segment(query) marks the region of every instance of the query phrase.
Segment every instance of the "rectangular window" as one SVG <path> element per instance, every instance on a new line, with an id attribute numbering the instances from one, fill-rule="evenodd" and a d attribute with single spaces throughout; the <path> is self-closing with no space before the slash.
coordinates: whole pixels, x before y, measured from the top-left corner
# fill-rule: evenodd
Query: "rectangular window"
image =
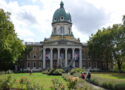
<path id="1" fill-rule="evenodd" d="M 36 63 L 34 61 L 33 63 L 33 67 L 36 67 Z"/>

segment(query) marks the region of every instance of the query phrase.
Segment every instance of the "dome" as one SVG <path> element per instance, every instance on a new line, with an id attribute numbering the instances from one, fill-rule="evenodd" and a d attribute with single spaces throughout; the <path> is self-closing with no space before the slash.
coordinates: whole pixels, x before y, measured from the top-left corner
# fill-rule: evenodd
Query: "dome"
<path id="1" fill-rule="evenodd" d="M 65 11 L 63 2 L 61 0 L 60 7 L 60 8 L 56 10 L 53 16 L 53 18 L 52 23 L 65 22 L 71 23 L 71 17 L 70 13 L 68 13 Z"/>

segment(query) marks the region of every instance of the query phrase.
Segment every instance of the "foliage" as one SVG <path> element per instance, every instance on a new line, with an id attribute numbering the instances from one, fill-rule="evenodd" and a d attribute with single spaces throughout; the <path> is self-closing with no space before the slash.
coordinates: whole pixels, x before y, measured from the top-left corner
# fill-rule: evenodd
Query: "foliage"
<path id="1" fill-rule="evenodd" d="M 12 86 L 15 81 L 14 79 L 13 81 L 11 76 L 6 77 L 4 80 L 1 80 L 0 85 L 0 89 L 5 90 L 9 90 Z"/>
<path id="2" fill-rule="evenodd" d="M 49 70 L 49 75 L 62 75 L 63 72 L 64 74 L 64 70 L 62 69 L 51 69 L 53 70 Z"/>
<path id="3" fill-rule="evenodd" d="M 25 48 L 25 47 L 22 42 L 17 36 L 15 32 L 13 23 L 10 21 L 10 13 L 8 12 L 3 12 L 5 11 L 1 9 L 0 12 L 0 63 L 1 61 L 0 66 L 0 70 L 7 70 L 11 68 L 13 68 L 13 64 L 15 63 L 19 56 L 21 56 L 21 54 Z"/>
<path id="4" fill-rule="evenodd" d="M 22 69 L 23 72 L 24 70 L 24 64 L 25 66 L 27 56 L 29 55 L 32 50 L 33 47 L 31 46 L 26 46 L 25 49 L 21 54 L 21 55 L 16 63 L 17 66 Z"/>
<path id="5" fill-rule="evenodd" d="M 103 75 L 103 77 L 100 77 L 102 76 L 95 74 L 97 75 L 92 75 L 91 82 L 95 84 L 110 90 L 124 90 L 125 88 L 124 84 L 125 86 L 125 80 L 123 79 L 115 79 L 110 76 L 111 78 L 108 77 L 108 78 Z"/>
<path id="6" fill-rule="evenodd" d="M 65 87 L 61 81 L 58 80 L 60 79 L 52 79 L 53 86 L 50 88 L 53 90 L 64 90 L 65 88 Z"/>
<path id="7" fill-rule="evenodd" d="M 26 90 L 44 90 L 42 86 L 38 83 L 34 83 L 28 82 L 26 85 Z"/>
<path id="8" fill-rule="evenodd" d="M 1 81 L 6 80 L 4 78 L 10 75 L 11 75 L 12 79 L 10 80 L 15 80 L 15 81 L 11 87 L 15 89 L 19 89 L 22 90 L 20 89 L 31 90 L 36 90 L 35 87 L 36 88 L 40 88 L 38 89 L 37 90 L 49 90 L 52 89 L 49 87 L 53 86 L 52 79 L 58 79 L 60 83 L 61 82 L 65 87 L 66 89 L 67 87 L 67 82 L 61 77 L 63 76 L 59 76 L 53 75 L 55 76 L 51 75 L 48 75 L 40 73 L 32 73 L 32 75 L 29 75 L 29 73 L 15 73 L 17 74 L 14 73 L 12 74 L 4 74 L 0 75 L 0 81 L 3 80 Z"/>
<path id="9" fill-rule="evenodd" d="M 3 74 L 12 74 L 14 72 L 12 70 L 8 70 L 6 71 L 0 71 L 0 75 Z"/>
<path id="10" fill-rule="evenodd" d="M 85 69 L 79 68 L 74 68 L 69 72 L 72 74 L 76 73 L 80 73 L 85 72 Z"/>
<path id="11" fill-rule="evenodd" d="M 91 36 L 88 42 L 89 51 L 89 55 L 92 62 L 96 62 L 101 64 L 102 65 L 97 64 L 99 65 L 98 67 L 105 70 L 109 70 L 111 68 L 113 63 L 117 63 L 119 70 L 120 71 L 121 71 L 122 65 L 123 61 L 124 63 L 125 57 L 125 28 L 123 24 L 114 24 L 112 27 L 104 28 L 100 30 L 97 31 L 97 33 Z M 102 64 L 104 63 L 107 65 Z M 124 22 L 124 19 L 123 20 Z"/>
<path id="12" fill-rule="evenodd" d="M 67 87 L 68 85 L 69 90 L 97 90 L 95 89 L 88 83 L 84 80 L 80 79 L 79 77 L 75 77 L 71 75 L 65 74 L 62 75 L 65 80 L 68 81 Z"/>
<path id="13" fill-rule="evenodd" d="M 49 74 L 50 72 L 50 70 L 43 70 L 42 73 L 45 74 Z"/>

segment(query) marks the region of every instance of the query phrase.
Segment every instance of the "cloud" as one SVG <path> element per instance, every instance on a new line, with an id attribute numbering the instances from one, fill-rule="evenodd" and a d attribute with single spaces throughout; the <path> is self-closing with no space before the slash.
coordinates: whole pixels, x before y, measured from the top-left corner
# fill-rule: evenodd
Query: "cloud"
<path id="1" fill-rule="evenodd" d="M 71 0 L 67 2 L 66 6 L 66 8 L 67 6 L 70 11 L 72 18 L 73 23 L 77 29 L 79 31 L 84 34 L 88 34 L 88 35 L 92 33 L 93 33 L 103 25 L 107 22 L 107 16 L 104 10 L 99 8 L 97 8 L 93 5 L 92 4 L 87 2 L 84 0 L 80 0 L 74 1 L 76 0 L 72 1 L 72 4 L 68 4 L 70 1 L 71 3 Z"/>
<path id="2" fill-rule="evenodd" d="M 22 17 L 20 18 L 28 22 L 29 23 L 33 24 L 37 24 L 37 20 L 36 20 L 35 16 L 32 15 L 32 13 L 24 11 L 19 13 L 19 17 Z"/>
<path id="3" fill-rule="evenodd" d="M 40 41 L 44 40 L 45 37 L 50 37 L 52 30 L 52 25 L 51 27 L 52 19 L 53 15 L 56 9 L 58 9 L 60 4 L 60 0 L 47 0 L 49 1 L 43 0 L 0 0 L 0 8 L 2 8 L 6 11 L 12 12 L 11 13 L 11 19 L 15 26 L 16 33 L 17 33 L 19 38 L 25 41 Z M 69 11 L 72 17 L 72 21 L 73 25 L 72 30 L 74 34 L 75 37 L 80 38 L 82 42 L 86 42 L 91 34 L 91 33 L 95 33 L 97 30 L 98 29 L 105 25 L 109 26 L 110 25 L 114 23 L 116 23 L 120 20 L 122 16 L 125 11 L 123 10 L 125 9 L 124 0 L 102 0 L 63 0 L 65 9 Z M 115 6 L 118 5 L 118 7 Z"/>

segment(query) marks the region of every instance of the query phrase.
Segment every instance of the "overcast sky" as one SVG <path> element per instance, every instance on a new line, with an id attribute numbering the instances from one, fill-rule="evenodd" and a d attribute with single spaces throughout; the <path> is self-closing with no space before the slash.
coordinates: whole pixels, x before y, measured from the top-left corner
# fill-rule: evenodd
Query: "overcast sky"
<path id="1" fill-rule="evenodd" d="M 52 26 L 51 26 L 53 14 L 54 14 L 55 10 L 59 8 L 60 7 L 59 5 L 61 0 L 4 0 L 0 0 L 0 8 L 3 8 L 5 11 L 9 11 L 11 14 L 11 19 L 15 26 L 15 29 L 17 34 L 19 38 L 25 41 L 34 41 L 36 42 L 43 41 L 45 37 L 46 38 L 50 37 L 52 30 Z M 118 23 L 122 23 L 122 16 L 125 15 L 125 0 L 62 0 L 64 2 L 64 6 L 67 12 L 70 12 L 72 18 L 72 22 L 73 24 L 72 29 L 73 33 L 76 38 L 80 38 L 81 42 L 87 42 L 87 39 L 88 41 L 90 35 L 103 27 L 111 26 L 113 24 Z"/>

